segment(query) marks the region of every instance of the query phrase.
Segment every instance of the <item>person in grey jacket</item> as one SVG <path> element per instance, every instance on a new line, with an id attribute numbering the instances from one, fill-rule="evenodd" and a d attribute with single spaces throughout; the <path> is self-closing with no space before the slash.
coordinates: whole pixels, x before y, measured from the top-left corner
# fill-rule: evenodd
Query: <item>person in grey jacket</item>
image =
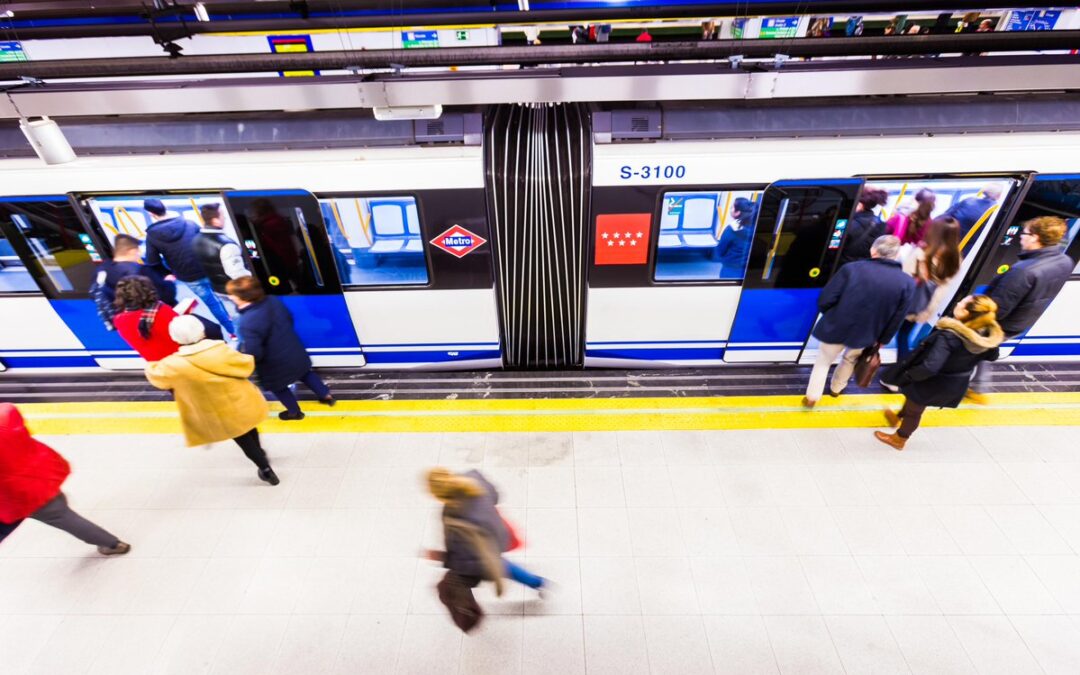
<path id="1" fill-rule="evenodd" d="M 822 396 L 829 368 L 838 355 L 843 357 L 832 376 L 830 395 L 839 396 L 851 378 L 856 361 L 865 348 L 889 342 L 897 332 L 910 307 L 915 290 L 914 281 L 903 270 L 896 258 L 900 245 L 896 236 L 887 235 L 876 238 L 871 248 L 871 259 L 852 262 L 841 267 L 822 290 L 818 303 L 822 316 L 812 333 L 820 342 L 818 356 L 812 371 L 803 402 L 804 407 L 812 408 Z"/>
<path id="2" fill-rule="evenodd" d="M 1004 273 L 994 278 L 984 293 L 997 303 L 997 319 L 1007 341 L 1029 330 L 1037 321 L 1071 276 L 1076 264 L 1066 253 L 1061 243 L 1067 231 L 1067 223 L 1059 217 L 1045 216 L 1024 222 L 1020 236 L 1021 252 L 1017 263 Z M 990 385 L 991 371 L 985 363 L 980 363 L 967 398 L 976 403 L 985 403 L 984 391 Z"/>

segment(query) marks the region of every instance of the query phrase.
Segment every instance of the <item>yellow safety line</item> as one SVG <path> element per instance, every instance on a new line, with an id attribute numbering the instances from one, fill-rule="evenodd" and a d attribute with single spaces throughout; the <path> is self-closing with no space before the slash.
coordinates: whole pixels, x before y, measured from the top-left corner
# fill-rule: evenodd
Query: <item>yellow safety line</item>
<path id="1" fill-rule="evenodd" d="M 992 214 L 999 208 L 996 204 L 988 209 L 965 236 L 959 246 L 960 250 L 963 251 L 965 247 L 970 240 L 981 228 L 987 221 Z"/>
<path id="2" fill-rule="evenodd" d="M 301 422 L 282 422 L 273 417 L 259 426 L 267 433 L 389 432 L 540 432 L 643 430 L 699 430 L 850 427 L 882 428 L 881 408 L 900 404 L 899 395 L 855 395 L 821 401 L 813 412 L 801 409 L 799 396 L 734 396 L 681 398 L 440 400 L 376 401 L 342 401 L 332 410 L 307 401 L 303 406 L 309 417 Z M 175 405 L 170 402 L 83 402 L 19 405 L 36 434 L 113 434 L 180 433 Z M 1080 393 L 990 394 L 987 406 L 964 406 L 955 410 L 931 410 L 922 418 L 925 426 L 1041 426 L 1080 425 Z"/>

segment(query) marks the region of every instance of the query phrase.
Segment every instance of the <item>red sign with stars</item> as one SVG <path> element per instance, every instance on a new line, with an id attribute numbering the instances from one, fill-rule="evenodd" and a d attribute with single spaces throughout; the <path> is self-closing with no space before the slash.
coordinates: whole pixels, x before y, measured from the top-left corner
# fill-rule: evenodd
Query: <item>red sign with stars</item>
<path id="1" fill-rule="evenodd" d="M 454 225 L 430 241 L 430 244 L 456 257 L 461 258 L 486 243 L 486 239 L 479 236 L 458 225 Z"/>
<path id="2" fill-rule="evenodd" d="M 637 214 L 602 214 L 597 216 L 596 225 L 595 256 L 595 265 L 639 265 L 647 263 L 650 231 L 652 215 L 647 213 Z"/>

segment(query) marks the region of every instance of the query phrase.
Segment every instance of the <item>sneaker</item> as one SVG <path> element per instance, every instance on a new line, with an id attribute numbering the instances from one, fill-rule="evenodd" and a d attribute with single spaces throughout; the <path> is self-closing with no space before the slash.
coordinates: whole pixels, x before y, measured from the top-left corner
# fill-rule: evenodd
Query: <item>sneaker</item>
<path id="1" fill-rule="evenodd" d="M 812 409 L 816 405 L 816 401 L 812 401 L 804 396 L 801 402 L 802 406 L 807 409 Z"/>
<path id="2" fill-rule="evenodd" d="M 280 481 L 276 474 L 271 467 L 266 469 L 260 469 L 258 472 L 258 477 L 263 481 L 273 486 L 279 485 Z"/>
<path id="3" fill-rule="evenodd" d="M 325 398 L 319 400 L 319 403 L 325 405 L 329 407 L 334 407 L 338 401 L 331 395 L 329 395 Z"/>
<path id="4" fill-rule="evenodd" d="M 301 412 L 293 414 L 288 411 L 281 411 L 278 416 L 279 420 L 286 421 L 296 421 L 305 419 L 305 414 Z"/>
<path id="5" fill-rule="evenodd" d="M 113 548 L 101 546 L 97 547 L 99 553 L 106 556 L 127 554 L 131 548 L 130 544 L 120 541 Z"/>
<path id="6" fill-rule="evenodd" d="M 977 405 L 987 405 L 988 399 L 986 395 L 969 388 L 964 397 L 965 400 Z"/>
<path id="7" fill-rule="evenodd" d="M 878 381 L 881 387 L 893 393 L 899 392 L 899 386 L 883 381 Z"/>

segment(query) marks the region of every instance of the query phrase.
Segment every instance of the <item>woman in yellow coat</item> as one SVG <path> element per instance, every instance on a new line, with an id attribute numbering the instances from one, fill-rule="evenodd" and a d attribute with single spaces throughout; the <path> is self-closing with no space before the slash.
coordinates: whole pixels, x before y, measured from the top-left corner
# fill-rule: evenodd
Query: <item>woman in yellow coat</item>
<path id="1" fill-rule="evenodd" d="M 254 358 L 236 351 L 222 341 L 206 339 L 202 323 L 194 316 L 186 315 L 175 318 L 169 325 L 170 338 L 181 346 L 177 352 L 146 366 L 146 376 L 155 388 L 172 391 L 178 406 L 182 426 L 188 447 L 233 439 L 251 461 L 257 465 L 259 478 L 274 486 L 280 482 L 270 465 L 267 456 L 260 444 L 257 425 L 268 417 L 269 407 L 264 397 L 248 379 L 254 369 Z"/>

